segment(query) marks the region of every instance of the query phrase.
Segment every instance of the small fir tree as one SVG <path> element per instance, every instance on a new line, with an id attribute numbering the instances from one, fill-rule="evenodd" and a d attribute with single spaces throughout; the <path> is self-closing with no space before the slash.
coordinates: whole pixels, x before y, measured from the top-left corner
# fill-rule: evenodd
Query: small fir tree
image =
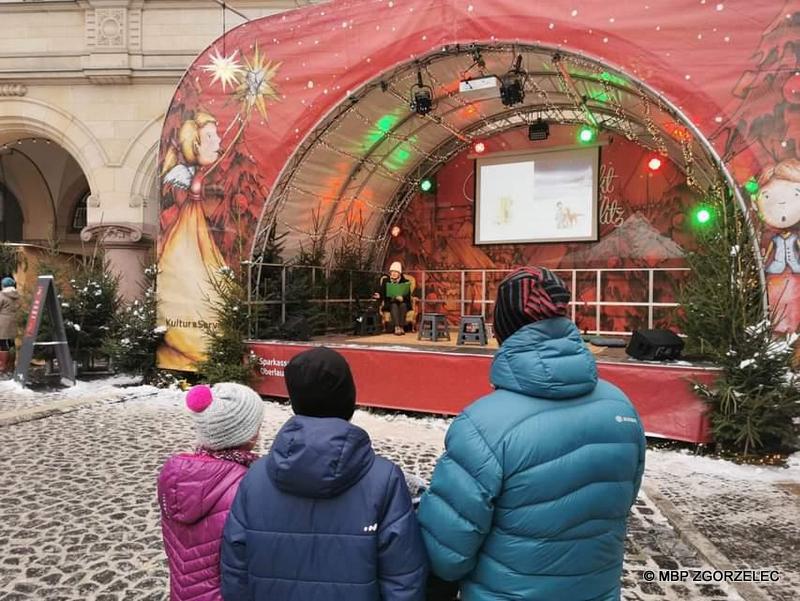
<path id="1" fill-rule="evenodd" d="M 223 267 L 211 279 L 214 293 L 213 300 L 209 301 L 216 323 L 205 328 L 208 342 L 205 360 L 197 364 L 198 373 L 205 382 L 212 385 L 219 382 L 236 382 L 247 384 L 251 381 L 254 374 L 254 367 L 251 361 L 245 341 L 248 336 L 247 301 L 247 289 L 241 276 L 228 267 Z"/>
<path id="2" fill-rule="evenodd" d="M 153 383 L 156 373 L 156 352 L 163 339 L 166 328 L 157 324 L 156 282 L 158 270 L 156 265 L 150 265 L 144 271 L 144 280 L 142 286 L 142 296 L 123 306 L 115 318 L 111 332 L 104 342 L 103 349 L 111 358 L 115 370 L 125 373 L 141 375 L 145 383 Z"/>
<path id="3" fill-rule="evenodd" d="M 120 305 L 117 276 L 112 274 L 104 257 L 100 252 L 84 259 L 74 277 L 70 279 L 71 294 L 60 296 L 62 311 L 67 337 L 72 355 L 76 359 L 86 368 L 92 367 L 96 357 L 102 353 L 104 343 L 111 330 Z"/>
<path id="4" fill-rule="evenodd" d="M 721 377 L 711 386 L 696 384 L 696 391 L 706 401 L 715 440 L 722 450 L 743 453 L 785 451 L 796 448 L 798 437 L 796 418 L 800 417 L 800 383 L 791 368 L 793 346 L 797 337 L 777 341 L 772 327 L 773 319 L 765 319 L 762 307 L 762 291 L 759 275 L 759 265 L 750 237 L 745 216 L 730 198 L 714 197 L 707 201 L 705 208 L 712 217 L 705 225 L 697 224 L 698 248 L 686 257 L 691 274 L 681 285 L 678 296 L 682 308 L 681 329 L 688 336 L 688 353 L 710 360 L 721 368 Z"/>
<path id="5" fill-rule="evenodd" d="M 283 260 L 284 245 L 287 232 L 278 234 L 274 221 L 265 237 L 261 253 L 256 256 L 250 267 L 250 284 L 253 295 L 253 300 L 258 301 L 250 305 L 251 330 L 254 338 L 272 337 L 276 336 L 276 329 L 281 319 L 281 308 L 279 303 L 271 304 L 266 303 L 281 300 L 281 267 Z"/>

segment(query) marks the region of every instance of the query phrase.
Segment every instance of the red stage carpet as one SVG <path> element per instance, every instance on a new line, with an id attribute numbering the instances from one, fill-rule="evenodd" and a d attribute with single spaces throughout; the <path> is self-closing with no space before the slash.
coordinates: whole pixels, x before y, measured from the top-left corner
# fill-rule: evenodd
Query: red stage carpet
<path id="1" fill-rule="evenodd" d="M 472 401 L 490 392 L 489 373 L 492 356 L 486 349 L 452 349 L 432 350 L 428 347 L 394 346 L 368 346 L 364 344 L 339 344 L 325 341 L 326 345 L 335 348 L 346 357 L 351 366 L 358 389 L 358 404 L 364 406 L 442 414 L 456 414 Z M 601 377 L 618 386 L 630 397 L 643 420 L 647 435 L 695 443 L 711 441 L 703 404 L 691 391 L 693 381 L 710 382 L 716 371 L 707 368 L 626 361 L 604 361 L 598 357 L 598 366 Z M 260 377 L 255 387 L 263 396 L 287 397 L 282 368 L 296 354 L 314 345 L 314 343 L 259 341 L 250 344 L 260 361 Z"/>

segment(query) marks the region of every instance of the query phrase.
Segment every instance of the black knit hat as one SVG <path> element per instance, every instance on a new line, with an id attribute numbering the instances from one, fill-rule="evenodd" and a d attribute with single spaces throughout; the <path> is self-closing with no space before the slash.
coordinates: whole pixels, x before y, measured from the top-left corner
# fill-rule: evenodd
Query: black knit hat
<path id="1" fill-rule="evenodd" d="M 290 360 L 284 371 L 286 384 L 294 414 L 315 417 L 335 417 L 347 420 L 351 418 L 355 409 L 356 391 L 349 365 L 341 354 L 326 347 L 317 347 L 301 353 Z"/>
<path id="2" fill-rule="evenodd" d="M 566 316 L 570 297 L 570 293 L 563 281 L 549 269 L 538 267 L 528 267 L 519 269 L 503 280 L 499 286 L 494 311 L 494 333 L 500 343 L 526 324 L 554 317 Z"/>

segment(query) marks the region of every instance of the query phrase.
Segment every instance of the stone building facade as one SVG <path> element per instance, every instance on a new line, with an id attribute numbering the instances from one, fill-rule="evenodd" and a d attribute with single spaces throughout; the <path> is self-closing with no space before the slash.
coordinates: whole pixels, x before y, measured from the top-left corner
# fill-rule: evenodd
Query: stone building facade
<path id="1" fill-rule="evenodd" d="M 122 292 L 129 297 L 137 292 L 141 262 L 153 247 L 158 217 L 157 154 L 162 121 L 179 80 L 195 56 L 224 32 L 246 20 L 309 4 L 300 0 L 233 0 L 231 9 L 224 10 L 216 0 L 47 0 L 25 1 L 0 0 L 0 241 L 47 244 L 56 238 L 64 251 L 83 252 L 102 243 L 113 268 L 122 276 Z"/>

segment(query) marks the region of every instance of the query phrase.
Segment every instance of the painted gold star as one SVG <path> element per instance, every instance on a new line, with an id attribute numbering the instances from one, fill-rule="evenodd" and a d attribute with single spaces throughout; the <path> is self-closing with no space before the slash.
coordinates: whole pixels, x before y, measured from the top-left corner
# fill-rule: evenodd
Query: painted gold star
<path id="1" fill-rule="evenodd" d="M 272 82 L 281 63 L 273 63 L 267 60 L 261 53 L 256 44 L 253 54 L 249 59 L 244 57 L 245 67 L 243 71 L 243 76 L 236 91 L 236 97 L 243 103 L 248 114 L 255 105 L 263 118 L 267 118 L 266 103 L 267 99 L 278 99 L 278 91 Z"/>
<path id="2" fill-rule="evenodd" d="M 223 92 L 226 92 L 229 85 L 232 87 L 240 84 L 244 70 L 236 58 L 239 50 L 233 52 L 230 56 L 221 56 L 215 47 L 214 52 L 210 57 L 211 63 L 207 65 L 201 66 L 203 70 L 213 75 L 212 80 L 212 85 L 218 81 L 222 84 Z"/>

